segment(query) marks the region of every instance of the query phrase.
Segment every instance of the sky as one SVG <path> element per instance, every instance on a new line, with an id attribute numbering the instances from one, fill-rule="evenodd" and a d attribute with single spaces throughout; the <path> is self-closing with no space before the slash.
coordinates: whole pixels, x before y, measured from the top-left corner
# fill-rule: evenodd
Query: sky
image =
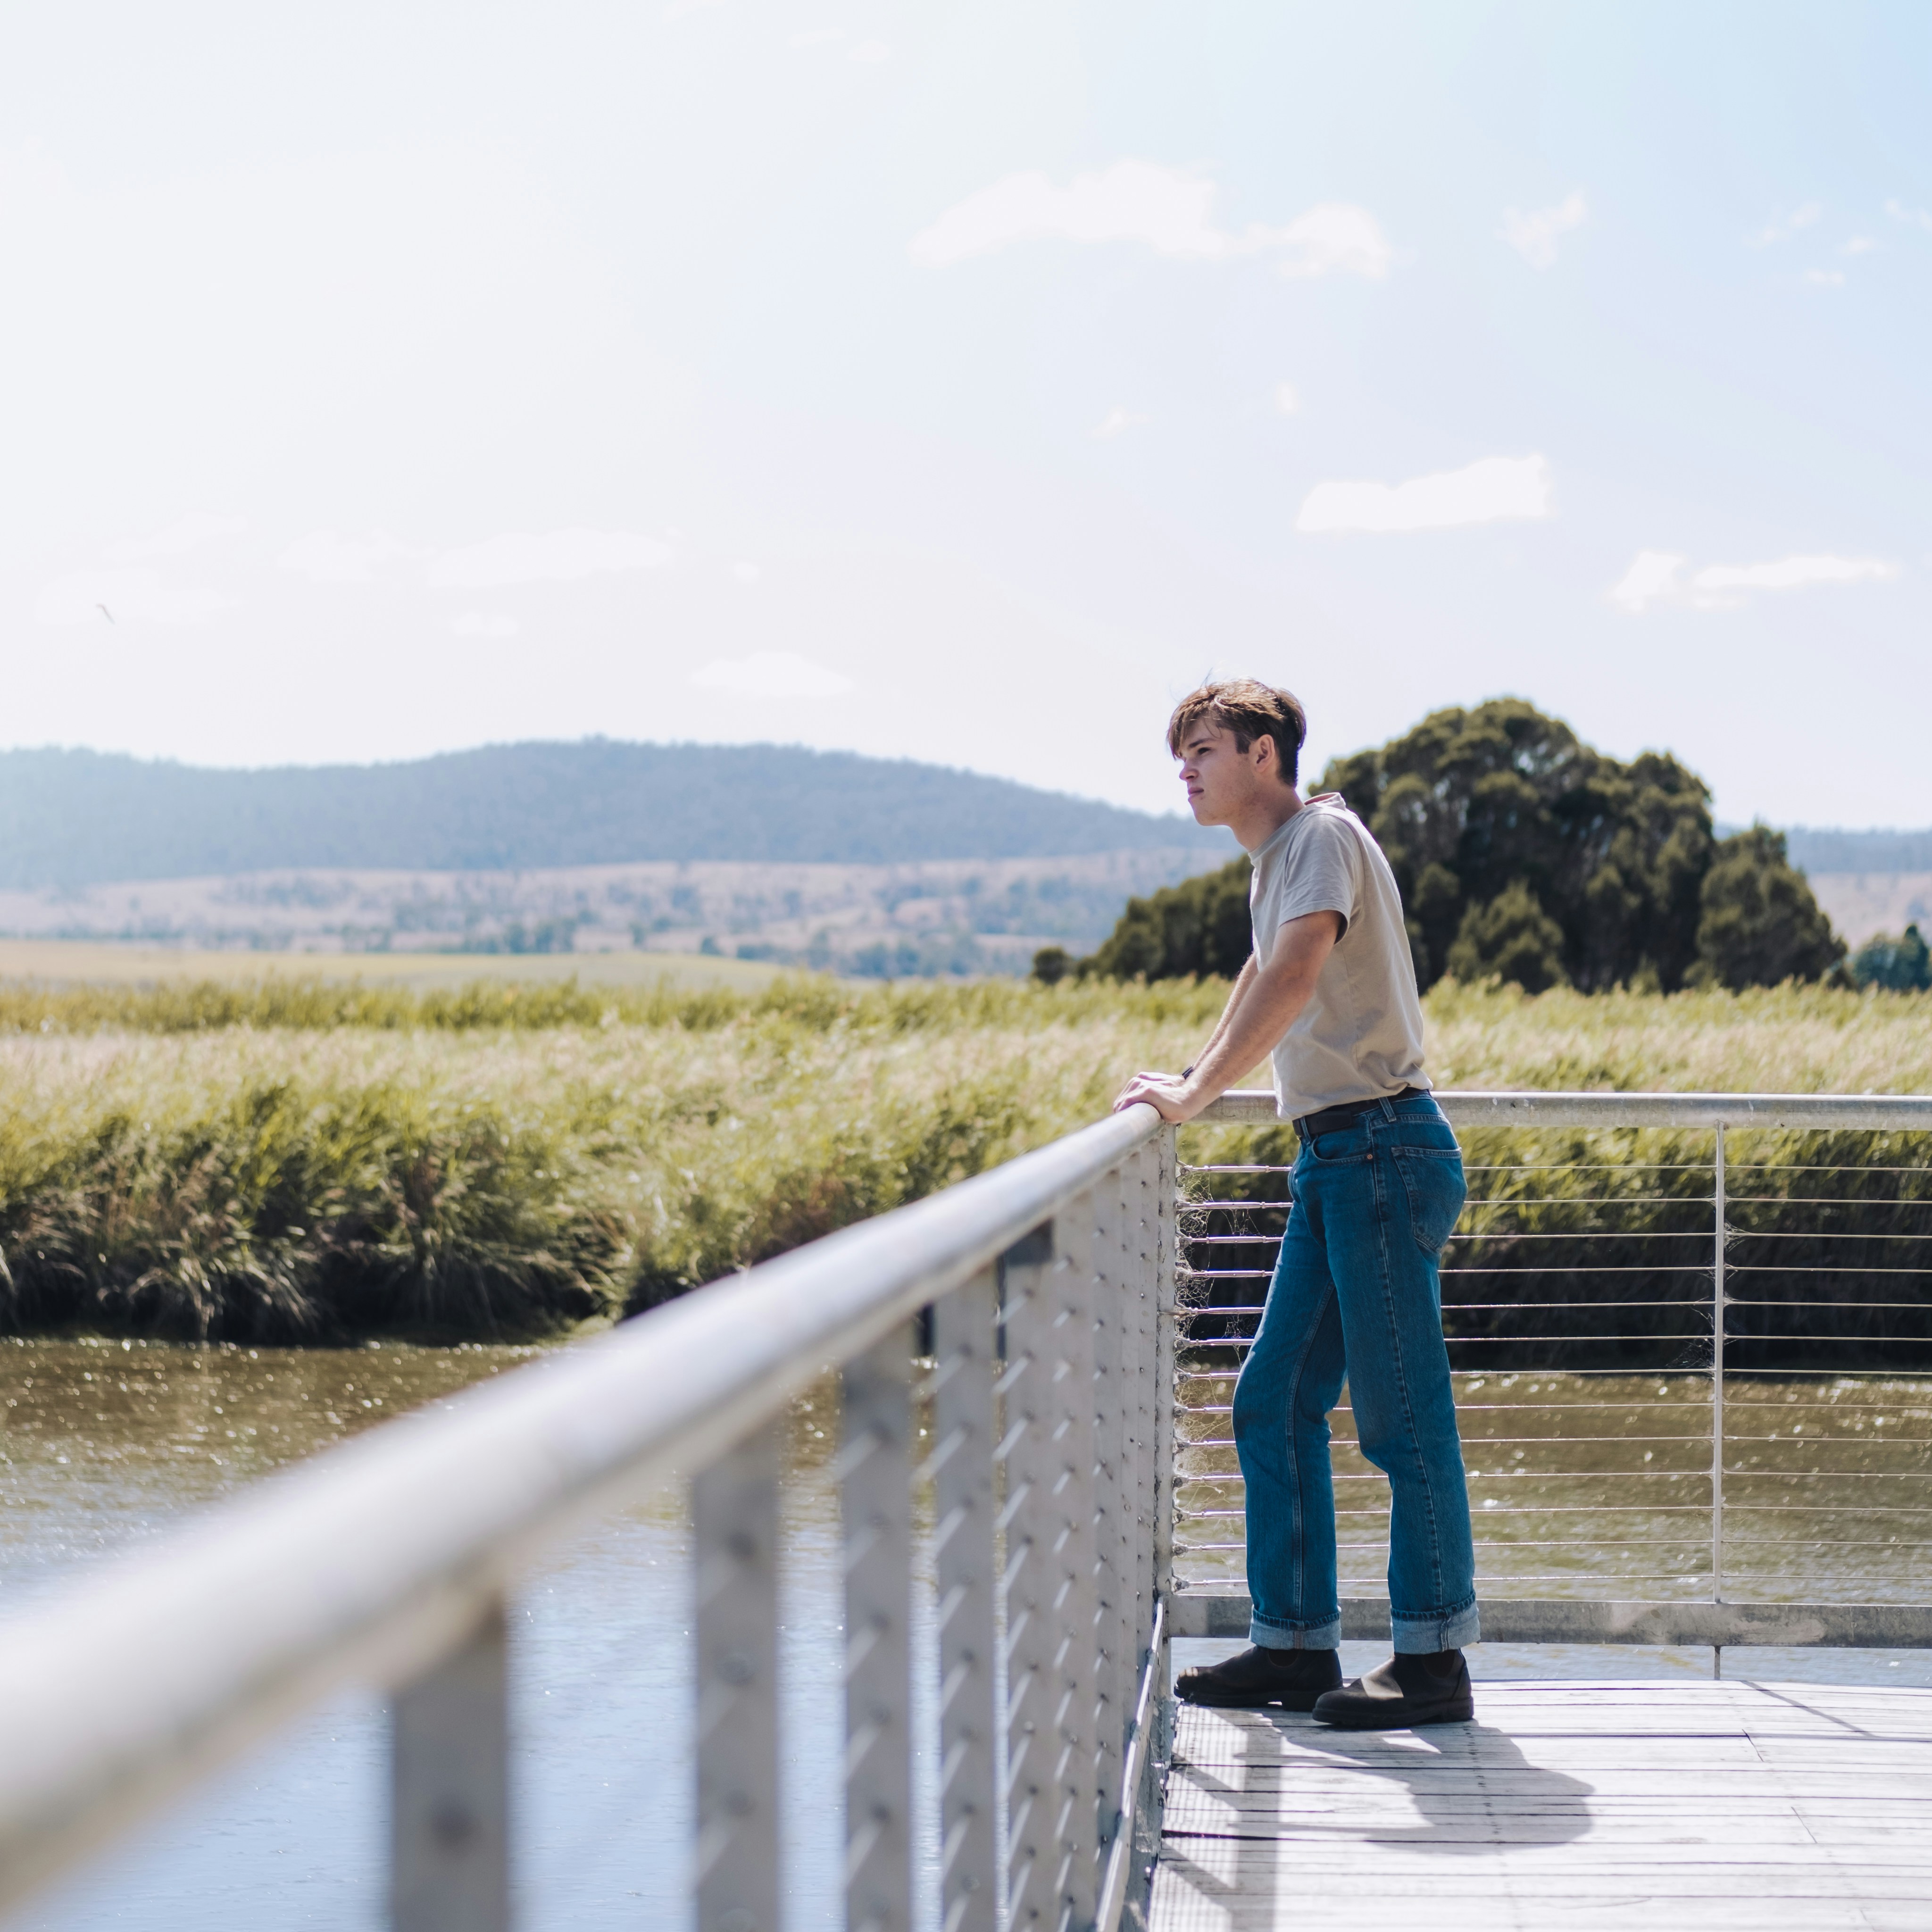
<path id="1" fill-rule="evenodd" d="M 1708 778 L 1721 819 L 1856 826 L 1932 822 L 1932 8 L 1905 4 L 1603 4 L 1104 0 L 645 0 L 645 4 L 69 4 L 10 10 L 0 33 L 0 745 L 71 744 L 219 765 L 368 761 L 527 737 L 778 741 L 944 762 L 1156 811 L 1178 803 L 1165 715 L 1204 674 L 1247 673 L 1294 689 L 1311 717 L 1307 772 L 1449 706 L 1520 695 L 1615 756 L 1668 748 Z"/>

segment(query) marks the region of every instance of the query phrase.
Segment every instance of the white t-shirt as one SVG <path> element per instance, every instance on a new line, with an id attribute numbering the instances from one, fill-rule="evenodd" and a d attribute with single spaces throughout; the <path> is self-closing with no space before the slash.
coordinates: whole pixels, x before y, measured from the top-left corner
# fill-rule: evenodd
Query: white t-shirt
<path id="1" fill-rule="evenodd" d="M 1268 963 L 1281 926 L 1310 913 L 1332 910 L 1346 922 L 1340 938 L 1318 977 L 1313 994 L 1271 1055 L 1279 1114 L 1291 1120 L 1340 1103 L 1388 1096 L 1408 1085 L 1426 1089 L 1422 1015 L 1400 893 L 1387 859 L 1367 829 L 1336 794 L 1312 797 L 1253 854 L 1250 902 L 1256 950 L 1262 965 Z"/>

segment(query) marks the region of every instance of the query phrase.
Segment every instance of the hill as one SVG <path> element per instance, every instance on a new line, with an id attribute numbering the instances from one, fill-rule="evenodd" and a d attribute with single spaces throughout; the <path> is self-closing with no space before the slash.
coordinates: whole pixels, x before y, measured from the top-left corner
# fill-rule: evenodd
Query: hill
<path id="1" fill-rule="evenodd" d="M 879 864 L 922 860 L 1061 856 L 1162 847 L 1221 849 L 1226 839 L 1182 818 L 1145 814 L 946 767 L 775 746 L 651 745 L 596 739 L 574 743 L 526 742 L 388 764 L 218 770 L 76 749 L 0 752 L 0 886 L 27 890 L 252 872 L 290 867 L 498 871 L 659 860 Z"/>
<path id="2" fill-rule="evenodd" d="M 1932 829 L 1918 831 L 1878 830 L 1852 831 L 1796 826 L 1786 832 L 1787 849 L 1792 862 L 1808 874 L 1898 874 L 1932 872 Z"/>

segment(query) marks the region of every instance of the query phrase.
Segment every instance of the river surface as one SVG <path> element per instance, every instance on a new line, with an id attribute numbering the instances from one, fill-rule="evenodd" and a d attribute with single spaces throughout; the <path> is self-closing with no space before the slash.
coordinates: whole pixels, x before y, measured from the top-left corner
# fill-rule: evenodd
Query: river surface
<path id="1" fill-rule="evenodd" d="M 541 1351 L 485 1347 L 284 1351 L 0 1340 L 0 1612 L 14 1613 L 76 1572 L 136 1544 L 282 1465 L 529 1360 Z M 685 1925 L 692 1778 L 688 1535 L 681 1500 L 669 1496 L 610 1520 L 563 1548 L 528 1581 L 512 1611 L 518 1923 L 527 1929 Z M 335 1702 L 147 1828 L 85 1874 L 42 1896 L 10 1923 L 38 1932 L 266 1932 L 285 1926 L 375 1932 L 383 1924 L 385 1717 L 376 1700 L 352 1696 Z M 824 1388 L 800 1400 L 790 1419 L 781 1591 L 789 1932 L 838 1926 L 841 1652 L 836 1515 L 826 1467 L 837 1434 L 834 1400 Z M 1708 1673 L 1710 1653 L 1486 1648 L 1472 1656 L 1478 1677 Z M 1494 1442 L 1469 1460 L 1509 1486 L 1477 1481 L 1477 1504 L 1544 1490 L 1538 1475 L 1526 1378 L 1469 1434 Z M 1730 1653 L 1732 1673 L 1932 1682 L 1925 1658 L 1913 1653 L 1783 1652 Z M 1918 1574 L 1920 1558 L 1859 1538 L 1859 1582 L 1870 1581 L 1873 1557 Z M 1834 1417 L 1837 1463 L 1877 1454 L 1852 1442 L 1850 1408 Z M 1348 1645 L 1343 1664 L 1352 1672 L 1381 1660 L 1381 1647 Z M 1888 1474 L 1924 1466 L 1903 1444 L 1882 1452 Z M 1177 1645 L 1180 1664 L 1237 1646 Z M 1546 1415 L 1557 1383 L 1544 1380 L 1533 1396 Z M 1828 1514 L 1842 1505 L 1837 1495 L 1807 1498 Z M 1876 1403 L 1892 1427 L 1900 1400 Z"/>
<path id="2" fill-rule="evenodd" d="M 281 1465 L 528 1360 L 536 1350 L 485 1347 L 287 1351 L 0 1342 L 0 1393 L 6 1421 L 0 1484 L 0 1610 L 15 1612 L 74 1571 L 141 1542 Z M 518 1924 L 527 1928 L 674 1927 L 685 1922 L 692 1778 L 688 1533 L 681 1499 L 668 1496 L 609 1520 L 562 1549 L 528 1581 L 512 1611 Z M 125 1927 L 157 1932 L 260 1932 L 286 1925 L 375 1932 L 383 1924 L 386 1718 L 374 1697 L 343 1697 L 152 1826 L 86 1876 L 42 1897 L 10 1924 L 52 1932 Z M 824 1770 L 840 1756 L 842 1656 L 834 1508 L 824 1469 L 837 1424 L 824 1395 L 802 1400 L 791 1419 L 782 1603 L 790 1926 L 838 1924 L 838 1810 Z"/>

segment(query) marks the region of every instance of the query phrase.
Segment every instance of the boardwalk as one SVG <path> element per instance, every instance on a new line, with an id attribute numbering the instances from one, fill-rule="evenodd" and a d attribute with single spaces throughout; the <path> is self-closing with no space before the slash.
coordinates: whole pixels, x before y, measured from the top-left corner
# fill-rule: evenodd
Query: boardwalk
<path id="1" fill-rule="evenodd" d="M 1640 1682 L 1508 1682 L 1478 1686 L 1478 1721 L 1410 1733 L 1334 1733 L 1298 1716 L 1180 1708 L 1152 1913 L 1154 1932 L 1240 1932 L 1274 1927 L 1372 1928 L 1642 1927 L 1647 1932 L 1727 1928 L 1932 1928 L 1932 1689 L 1649 1680 Z"/>

